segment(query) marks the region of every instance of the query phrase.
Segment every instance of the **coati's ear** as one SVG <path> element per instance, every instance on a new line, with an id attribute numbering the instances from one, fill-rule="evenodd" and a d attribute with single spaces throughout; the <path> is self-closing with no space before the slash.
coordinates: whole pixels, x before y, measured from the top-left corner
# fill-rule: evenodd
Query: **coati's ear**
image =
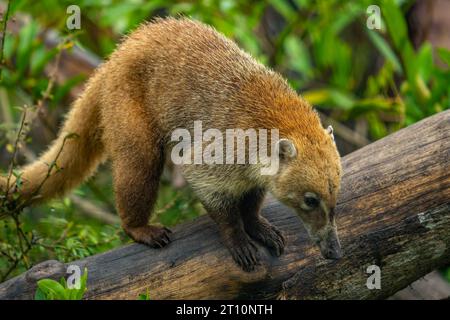
<path id="1" fill-rule="evenodd" d="M 333 127 L 330 125 L 329 125 L 326 130 L 326 131 L 331 137 L 333 141 L 335 141 L 333 131 Z"/>
<path id="2" fill-rule="evenodd" d="M 279 155 L 280 160 L 283 161 L 288 161 L 296 157 L 297 153 L 296 147 L 295 146 L 291 140 L 287 139 L 281 139 L 277 142 L 276 147 L 276 151 Z"/>

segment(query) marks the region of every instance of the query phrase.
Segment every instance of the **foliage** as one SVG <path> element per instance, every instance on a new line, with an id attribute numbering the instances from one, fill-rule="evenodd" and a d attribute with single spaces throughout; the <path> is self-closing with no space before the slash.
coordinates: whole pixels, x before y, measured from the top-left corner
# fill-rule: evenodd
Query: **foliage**
<path id="1" fill-rule="evenodd" d="M 151 300 L 150 297 L 149 291 L 147 289 L 147 292 L 139 295 L 138 300 Z"/>
<path id="2" fill-rule="evenodd" d="M 80 288 L 69 288 L 67 285 L 67 281 L 63 278 L 61 278 L 60 282 L 50 279 L 42 279 L 37 282 L 38 287 L 35 293 L 35 300 L 81 300 L 87 289 L 86 285 L 87 283 L 87 268 L 84 272 L 80 279 Z"/>
<path id="3" fill-rule="evenodd" d="M 20 222 L 16 219 L 6 219 L 0 220 L 0 250 L 4 258 L 0 260 L 0 267 L 2 279 L 25 271 L 35 263 L 49 259 L 56 259 L 63 262 L 67 262 L 83 258 L 115 247 L 127 241 L 119 226 L 104 225 L 93 219 L 81 218 L 68 200 L 62 202 L 55 201 L 39 210 L 35 209 L 27 209 L 22 213 Z"/>
<path id="4" fill-rule="evenodd" d="M 447 269 L 443 271 L 443 274 L 445 278 L 446 278 L 449 283 L 450 281 L 450 268 L 447 268 Z"/>

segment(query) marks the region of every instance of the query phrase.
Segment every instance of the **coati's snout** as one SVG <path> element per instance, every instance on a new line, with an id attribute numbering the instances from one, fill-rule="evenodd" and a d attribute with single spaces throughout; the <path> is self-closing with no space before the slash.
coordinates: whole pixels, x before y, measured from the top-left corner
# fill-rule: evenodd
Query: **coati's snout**
<path id="1" fill-rule="evenodd" d="M 323 258 L 336 260 L 342 258 L 342 252 L 335 222 L 334 208 L 330 208 L 325 201 L 321 199 L 314 193 L 306 191 L 303 202 L 297 212 L 305 227 L 311 239 L 319 248 Z"/>
<path id="2" fill-rule="evenodd" d="M 337 232 L 335 227 L 329 229 L 323 237 L 319 239 L 316 243 L 319 246 L 322 256 L 327 259 L 337 260 L 342 258 L 342 252 L 340 243 Z"/>

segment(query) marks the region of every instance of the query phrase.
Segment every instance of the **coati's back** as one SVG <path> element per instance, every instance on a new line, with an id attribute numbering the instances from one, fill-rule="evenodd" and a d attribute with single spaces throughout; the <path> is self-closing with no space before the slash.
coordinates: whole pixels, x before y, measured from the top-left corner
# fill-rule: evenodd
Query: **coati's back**
<path id="1" fill-rule="evenodd" d="M 147 105 L 160 121 L 162 128 L 170 131 L 180 126 L 190 128 L 195 120 L 201 120 L 204 126 L 218 129 L 270 127 L 275 128 L 283 126 L 283 121 L 290 122 L 285 126 L 295 125 L 295 117 L 305 118 L 304 111 L 312 113 L 310 119 L 318 124 L 318 119 L 306 102 L 302 101 L 281 76 L 255 61 L 250 55 L 243 51 L 234 43 L 210 27 L 192 20 L 167 18 L 144 24 L 128 37 L 113 54 L 106 65 L 108 85 L 104 86 L 105 95 L 114 95 L 113 100 L 117 101 L 127 97 L 140 101 L 145 100 Z M 112 72 L 116 77 L 111 77 Z"/>

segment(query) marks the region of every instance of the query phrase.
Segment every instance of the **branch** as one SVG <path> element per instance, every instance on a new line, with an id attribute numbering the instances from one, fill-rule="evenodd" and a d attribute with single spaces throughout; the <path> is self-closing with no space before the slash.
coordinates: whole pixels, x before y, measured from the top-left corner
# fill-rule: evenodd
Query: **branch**
<path id="1" fill-rule="evenodd" d="M 288 243 L 284 254 L 279 258 L 272 257 L 260 246 L 263 265 L 257 272 L 245 273 L 238 268 L 219 239 L 217 227 L 207 215 L 173 229 L 173 243 L 159 251 L 139 244 L 133 244 L 71 263 L 89 269 L 87 299 L 135 299 L 148 289 L 153 299 L 191 299 L 214 298 L 222 299 L 255 298 L 309 299 L 313 298 L 360 299 L 385 298 L 435 269 L 448 265 L 450 261 L 450 132 L 450 111 L 445 111 L 369 145 L 343 158 L 344 173 L 339 203 L 336 209 L 344 254 L 344 258 L 334 262 L 324 261 L 316 248 L 312 246 L 300 221 L 292 211 L 270 198 L 262 213 L 285 233 Z M 17 299 L 32 298 L 38 278 L 64 276 L 65 265 L 55 261 L 48 261 L 31 269 L 27 272 L 0 285 L 0 299 Z M 375 264 L 381 268 L 381 289 L 369 290 L 366 285 L 367 278 L 366 267 Z"/>
<path id="2" fill-rule="evenodd" d="M 111 213 L 103 208 L 98 206 L 93 203 L 78 196 L 74 194 L 69 197 L 74 204 L 74 205 L 81 209 L 83 214 L 87 216 L 95 218 L 99 220 L 108 224 L 120 224 L 120 218 L 115 214 Z"/>

